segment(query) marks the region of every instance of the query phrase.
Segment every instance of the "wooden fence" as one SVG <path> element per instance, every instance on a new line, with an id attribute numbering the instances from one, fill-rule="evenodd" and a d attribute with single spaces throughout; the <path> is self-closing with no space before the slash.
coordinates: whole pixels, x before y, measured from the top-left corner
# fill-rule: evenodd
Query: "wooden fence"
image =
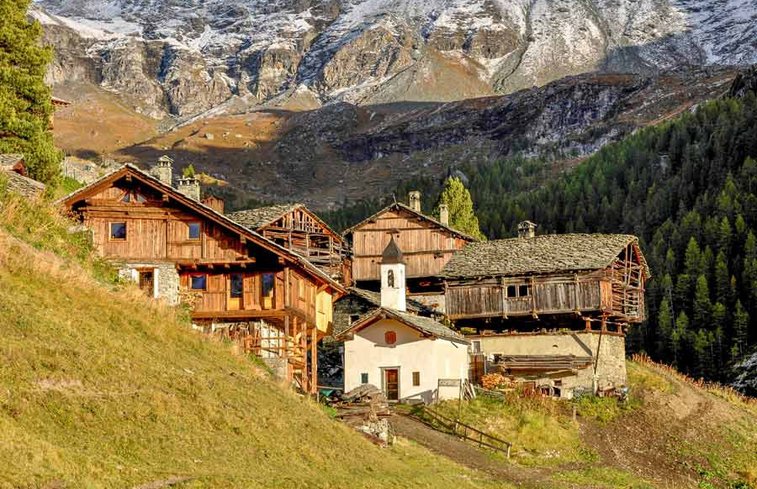
<path id="1" fill-rule="evenodd" d="M 457 437 L 471 442 L 477 445 L 481 448 L 485 447 L 506 454 L 507 458 L 510 458 L 512 443 L 486 433 L 462 422 L 457 419 L 453 419 L 442 414 L 428 407 L 422 407 L 421 411 L 424 416 L 431 420 L 420 418 L 421 421 L 433 428 L 453 435 Z M 442 429 L 438 429 L 440 425 Z"/>

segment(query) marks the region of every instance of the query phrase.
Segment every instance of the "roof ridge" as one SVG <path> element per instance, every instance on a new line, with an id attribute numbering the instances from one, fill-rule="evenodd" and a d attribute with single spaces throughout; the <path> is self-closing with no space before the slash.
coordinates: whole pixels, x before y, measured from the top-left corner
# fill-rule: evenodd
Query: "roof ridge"
<path id="1" fill-rule="evenodd" d="M 394 207 L 398 207 L 415 215 L 433 223 L 438 226 L 443 228 L 472 242 L 480 241 L 474 237 L 460 231 L 442 223 L 433 217 L 417 211 L 408 205 L 401 202 L 393 202 L 393 203 L 383 208 L 352 226 L 344 230 L 342 234 L 345 235 L 352 233 L 356 228 L 369 221 L 382 213 L 392 209 Z"/>

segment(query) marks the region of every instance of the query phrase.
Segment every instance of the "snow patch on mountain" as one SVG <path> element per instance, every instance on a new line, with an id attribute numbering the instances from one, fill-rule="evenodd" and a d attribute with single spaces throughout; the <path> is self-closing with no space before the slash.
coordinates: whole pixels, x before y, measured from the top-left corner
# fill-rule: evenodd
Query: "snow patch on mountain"
<path id="1" fill-rule="evenodd" d="M 51 31 L 65 27 L 87 41 L 86 54 L 98 70 L 110 69 L 130 49 L 151 68 L 151 57 L 157 56 L 157 70 L 144 72 L 145 82 L 120 84 L 143 87 L 157 84 L 163 92 L 173 90 L 164 83 L 182 84 L 179 93 L 169 94 L 172 113 L 185 105 L 183 97 L 193 97 L 193 109 L 206 110 L 221 97 L 239 96 L 264 104 L 303 85 L 325 102 L 337 99 L 368 100 L 379 90 L 382 100 L 423 96 L 430 100 L 453 100 L 461 87 L 476 95 L 502 93 L 545 83 L 564 76 L 595 70 L 653 72 L 683 65 L 741 65 L 757 63 L 757 0 L 312 0 L 308 2 L 293 0 L 38 0 L 31 13 Z M 464 80 L 456 85 L 440 74 L 456 59 L 460 70 L 448 76 Z M 69 52 L 67 62 L 77 62 L 77 53 Z M 203 100 L 203 90 L 214 91 L 213 96 Z M 160 73 L 174 73 L 168 82 Z M 490 87 L 486 90 L 479 86 L 482 81 Z M 134 68 L 126 71 L 135 77 Z"/>

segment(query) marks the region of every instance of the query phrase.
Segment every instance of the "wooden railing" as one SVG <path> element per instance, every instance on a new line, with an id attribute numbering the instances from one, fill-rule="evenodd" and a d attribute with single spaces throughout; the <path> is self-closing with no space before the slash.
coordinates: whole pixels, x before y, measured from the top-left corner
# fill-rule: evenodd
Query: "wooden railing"
<path id="1" fill-rule="evenodd" d="M 429 426 L 440 431 L 446 432 L 460 438 L 471 442 L 477 445 L 481 448 L 485 447 L 506 454 L 507 458 L 510 458 L 512 443 L 491 435 L 458 420 L 446 416 L 428 407 L 421 407 L 422 414 L 431 418 L 431 422 L 422 418 L 418 418 L 423 422 Z M 438 429 L 440 425 L 444 429 Z"/>

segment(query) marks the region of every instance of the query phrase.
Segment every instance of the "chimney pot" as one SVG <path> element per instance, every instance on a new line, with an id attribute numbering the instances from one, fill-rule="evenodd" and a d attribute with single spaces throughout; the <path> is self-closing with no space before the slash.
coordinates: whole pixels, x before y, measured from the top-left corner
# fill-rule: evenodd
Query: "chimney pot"
<path id="1" fill-rule="evenodd" d="M 200 201 L 200 184 L 198 179 L 194 177 L 183 177 L 178 179 L 177 190 L 184 195 L 196 201 Z"/>
<path id="2" fill-rule="evenodd" d="M 440 204 L 439 207 L 439 219 L 442 224 L 446 226 L 450 225 L 449 224 L 449 210 L 447 205 L 445 204 Z"/>
<path id="3" fill-rule="evenodd" d="M 531 238 L 535 237 L 535 230 L 538 225 L 530 221 L 524 221 L 518 224 L 518 234 L 519 238 Z"/>
<path id="4" fill-rule="evenodd" d="M 173 161 L 168 155 L 162 155 L 158 160 L 152 171 L 153 175 L 157 178 L 163 183 L 171 187 L 173 178 L 172 167 Z"/>
<path id="5" fill-rule="evenodd" d="M 420 191 L 410 191 L 409 194 L 409 207 L 415 211 L 421 214 L 421 195 Z"/>

